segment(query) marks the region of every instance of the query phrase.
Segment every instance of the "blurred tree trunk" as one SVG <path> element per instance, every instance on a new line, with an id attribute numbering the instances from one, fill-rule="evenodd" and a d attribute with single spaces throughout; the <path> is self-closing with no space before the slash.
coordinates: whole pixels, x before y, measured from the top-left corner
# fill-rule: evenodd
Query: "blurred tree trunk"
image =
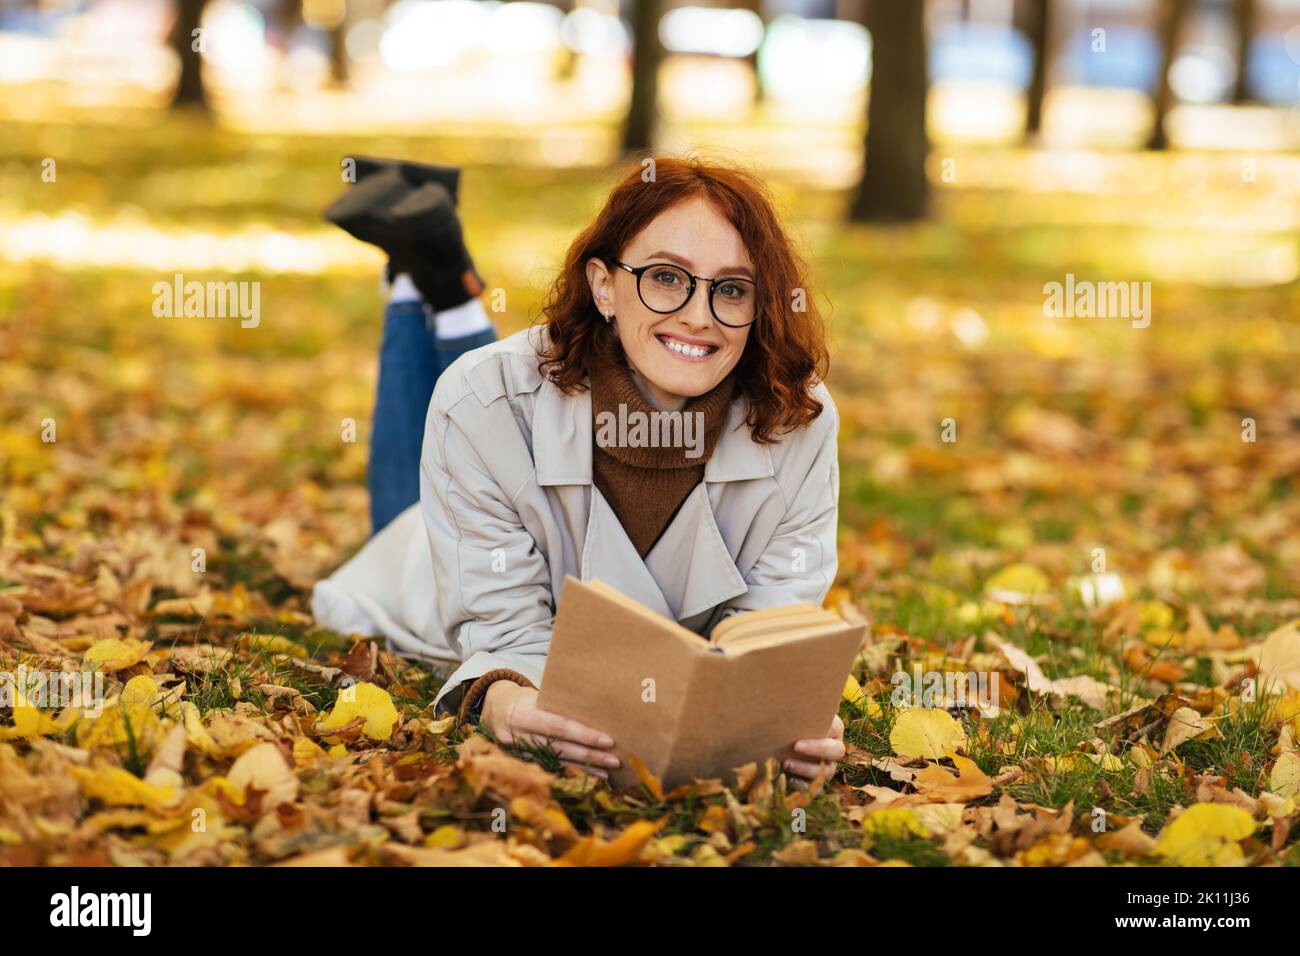
<path id="1" fill-rule="evenodd" d="M 758 72 L 758 60 L 757 49 L 755 52 L 744 58 L 753 72 L 755 83 L 755 104 L 763 101 L 763 89 Z M 734 4 L 736 8 L 748 10 L 756 14 L 766 27 L 767 22 L 763 14 L 763 0 L 735 0 Z"/>
<path id="2" fill-rule="evenodd" d="M 286 51 L 292 35 L 303 22 L 302 0 L 277 0 L 275 22 L 282 33 Z"/>
<path id="3" fill-rule="evenodd" d="M 197 108 L 207 112 L 210 108 L 202 82 L 200 44 L 201 36 L 196 36 L 194 31 L 200 28 L 202 16 L 207 0 L 176 0 L 176 18 L 171 35 L 171 44 L 180 61 L 180 74 L 171 106 Z"/>
<path id="4" fill-rule="evenodd" d="M 652 145 L 653 130 L 657 111 L 657 84 L 659 67 L 663 59 L 663 51 L 658 32 L 658 26 L 663 10 L 663 0 L 633 0 L 633 52 L 631 101 L 624 131 L 623 145 L 624 151 L 649 150 Z"/>
<path id="5" fill-rule="evenodd" d="M 1031 43 L 1033 54 L 1031 79 L 1026 93 L 1027 105 L 1025 128 L 1026 140 L 1034 139 L 1041 130 L 1043 100 L 1045 93 L 1050 51 L 1051 19 L 1051 6 L 1049 0 L 1016 0 L 1015 9 L 1016 25 Z"/>
<path id="6" fill-rule="evenodd" d="M 1180 43 L 1190 6 L 1190 0 L 1160 0 L 1160 41 L 1162 54 L 1154 103 L 1155 120 L 1146 148 L 1157 150 L 1165 149 L 1168 145 L 1167 133 L 1165 127 L 1168 110 L 1172 104 L 1172 93 L 1169 82 L 1169 72 Z"/>
<path id="7" fill-rule="evenodd" d="M 871 0 L 867 8 L 866 25 L 871 35 L 873 68 L 870 89 L 865 147 L 864 173 L 851 205 L 851 220 L 859 222 L 896 222 L 924 218 L 928 204 L 928 184 L 924 167 L 928 149 L 926 126 L 927 64 L 923 0 Z"/>
<path id="8" fill-rule="evenodd" d="M 334 84 L 339 87 L 343 87 L 347 85 L 349 77 L 349 63 L 346 48 L 346 32 L 347 22 L 346 17 L 329 31 L 329 54 L 331 77 Z"/>
<path id="9" fill-rule="evenodd" d="M 1234 19 L 1237 32 L 1237 51 L 1236 74 L 1233 92 L 1233 102 L 1239 104 L 1251 100 L 1247 70 L 1250 44 L 1254 33 L 1257 14 L 1257 5 L 1255 0 L 1234 0 Z"/>

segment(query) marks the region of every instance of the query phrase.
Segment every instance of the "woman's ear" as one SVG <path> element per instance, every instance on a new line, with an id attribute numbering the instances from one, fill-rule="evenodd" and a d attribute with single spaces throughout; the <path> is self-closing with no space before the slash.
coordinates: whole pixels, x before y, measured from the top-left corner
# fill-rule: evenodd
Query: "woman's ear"
<path id="1" fill-rule="evenodd" d="M 597 310 L 607 317 L 611 316 L 614 310 L 612 278 L 604 262 L 595 256 L 586 261 L 586 275 Z"/>

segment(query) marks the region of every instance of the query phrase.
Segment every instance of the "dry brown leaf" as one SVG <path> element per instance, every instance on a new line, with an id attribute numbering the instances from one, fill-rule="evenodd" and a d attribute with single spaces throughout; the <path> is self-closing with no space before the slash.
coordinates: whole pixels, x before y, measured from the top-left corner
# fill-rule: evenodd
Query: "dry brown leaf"
<path id="1" fill-rule="evenodd" d="M 1120 690 L 1086 675 L 1054 680 L 1047 678 L 1035 660 L 1027 652 L 991 631 L 987 631 L 983 639 L 1006 658 L 1013 669 L 1025 676 L 1026 684 L 1031 692 L 1046 695 L 1076 696 L 1094 709 L 1105 710 L 1111 697 Z"/>
<path id="2" fill-rule="evenodd" d="M 1097 837 L 1096 842 L 1098 847 L 1103 850 L 1117 853 L 1130 858 L 1149 857 L 1155 853 L 1156 840 L 1144 832 L 1135 820 L 1118 830 L 1105 832 Z"/>
<path id="3" fill-rule="evenodd" d="M 530 797 L 544 802 L 550 799 L 550 789 L 555 777 L 537 765 L 520 760 L 501 751 L 495 744 L 480 736 L 471 736 L 458 746 L 457 767 L 476 792 L 490 791 L 505 797 Z"/>
<path id="4" fill-rule="evenodd" d="M 956 774 L 938 764 L 932 764 L 917 774 L 913 781 L 914 785 L 932 801 L 946 803 L 960 803 L 992 794 L 993 783 L 973 761 L 950 750 L 947 755 L 958 769 Z"/>
<path id="5" fill-rule="evenodd" d="M 271 809 L 279 804 L 293 801 L 297 798 L 300 782 L 289 766 L 279 747 L 271 743 L 259 743 L 239 757 L 226 775 L 231 784 L 244 790 L 247 798 L 248 789 L 255 788 L 264 792 L 261 805 L 265 809 Z"/>
<path id="6" fill-rule="evenodd" d="M 179 790 L 185 786 L 182 774 L 186 749 L 186 729 L 182 723 L 176 723 L 166 733 L 156 748 L 144 778 L 146 783 L 156 786 L 172 786 Z"/>
<path id="7" fill-rule="evenodd" d="M 1276 629 L 1267 636 L 1261 644 L 1250 649 L 1250 653 L 1258 668 L 1258 680 L 1261 690 L 1279 692 L 1283 690 L 1300 691 L 1300 619 Z"/>
<path id="8" fill-rule="evenodd" d="M 1214 721 L 1204 717 L 1191 707 L 1181 707 L 1170 716 L 1160 750 L 1161 755 L 1172 752 L 1180 745 L 1190 740 L 1206 736 L 1215 731 Z"/>

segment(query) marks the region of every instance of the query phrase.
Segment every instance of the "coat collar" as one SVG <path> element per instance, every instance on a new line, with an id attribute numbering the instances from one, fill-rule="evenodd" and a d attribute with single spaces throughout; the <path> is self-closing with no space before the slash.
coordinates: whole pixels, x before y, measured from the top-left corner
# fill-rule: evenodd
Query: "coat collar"
<path id="1" fill-rule="evenodd" d="M 706 484 L 697 485 L 643 561 L 599 489 L 593 487 L 580 568 L 581 580 L 598 578 L 662 616 L 680 623 L 748 592 L 748 586 L 737 568 L 716 523 L 709 503 Z"/>
<path id="2" fill-rule="evenodd" d="M 588 390 L 566 395 L 545 376 L 539 387 L 532 426 L 533 454 L 538 484 L 544 486 L 582 484 L 591 484 L 593 431 L 591 396 Z M 767 446 L 754 442 L 745 423 L 745 399 L 739 396 L 730 405 L 721 435 L 705 468 L 704 480 L 711 483 L 747 480 L 774 476 L 775 472 L 771 454 Z"/>

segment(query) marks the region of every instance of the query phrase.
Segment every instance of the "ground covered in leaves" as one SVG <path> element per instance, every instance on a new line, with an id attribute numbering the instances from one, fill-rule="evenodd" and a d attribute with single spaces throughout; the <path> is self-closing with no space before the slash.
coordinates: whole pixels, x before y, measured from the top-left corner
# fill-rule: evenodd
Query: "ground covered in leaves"
<path id="1" fill-rule="evenodd" d="M 832 389 L 843 417 L 841 577 L 828 603 L 873 625 L 841 704 L 851 751 L 831 781 L 800 791 L 767 766 L 665 793 L 656 780 L 616 793 L 540 752 L 513 754 L 431 712 L 440 678 L 365 641 L 316 629 L 307 611 L 310 584 L 358 547 L 367 532 L 364 473 L 378 334 L 377 261 L 358 245 L 355 263 L 285 275 L 257 265 L 233 278 L 261 281 L 262 323 L 154 317 L 152 284 L 171 275 L 97 255 L 93 237 L 129 235 L 194 252 L 189 278 L 218 278 L 221 237 L 288 237 L 302 251 L 337 249 L 316 213 L 335 191 L 341 142 L 249 140 L 171 123 L 152 129 L 13 127 L 0 149 L 0 218 L 9 226 L 68 228 L 85 240 L 77 258 L 26 257 L 10 242 L 0 293 L 0 672 L 102 675 L 104 707 L 41 707 L 36 692 L 0 705 L 0 862 L 15 864 L 489 864 L 830 865 L 1296 864 L 1300 773 L 1300 395 L 1292 386 L 1300 316 L 1296 283 L 1228 289 L 1200 283 L 1185 261 L 1215 247 L 1218 265 L 1297 255 L 1296 240 L 1262 212 L 1269 204 L 1209 161 L 1192 195 L 1184 177 L 1132 180 L 1104 165 L 1086 189 L 1052 195 L 956 188 L 939 196 L 936 222 L 907 230 L 868 231 L 839 224 L 840 196 L 775 184 L 832 307 Z M 505 332 L 527 323 L 567 240 L 594 209 L 605 183 L 585 170 L 534 172 L 474 165 L 473 144 L 371 141 L 363 149 L 467 163 L 463 204 L 472 249 L 491 286 L 506 290 Z M 1065 275 L 1153 280 L 1152 324 L 1043 317 L 1042 285 Z M 984 675 L 992 698 L 973 702 L 953 678 L 927 707 L 900 707 L 898 674 Z M 63 155 L 58 183 L 40 184 L 41 158 Z M 1230 243 L 1218 248 L 1227 209 L 1237 214 Z"/>

